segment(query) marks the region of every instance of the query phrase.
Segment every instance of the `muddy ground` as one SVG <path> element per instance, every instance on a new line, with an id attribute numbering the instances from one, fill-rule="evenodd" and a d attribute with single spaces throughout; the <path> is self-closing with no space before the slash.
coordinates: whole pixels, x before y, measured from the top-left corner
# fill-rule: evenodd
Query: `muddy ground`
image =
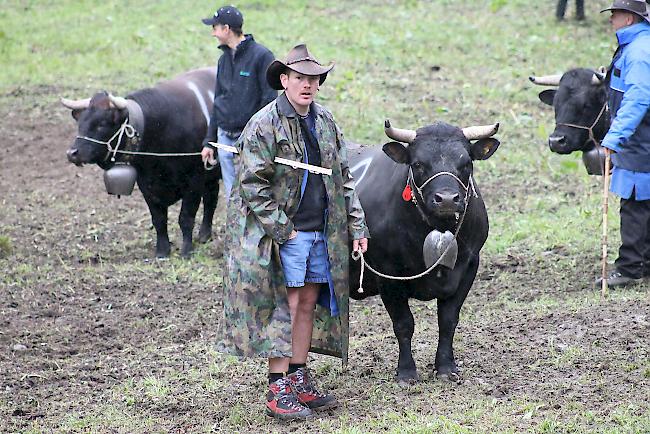
<path id="1" fill-rule="evenodd" d="M 10 238 L 11 251 L 0 263 L 0 431 L 175 431 L 327 431 L 357 426 L 357 432 L 397 429 L 414 416 L 442 416 L 469 431 L 540 430 L 545 426 L 584 430 L 647 429 L 650 395 L 650 301 L 646 284 L 602 300 L 589 288 L 598 263 L 597 251 L 572 259 L 560 247 L 543 255 L 524 250 L 484 258 L 475 285 L 465 305 L 455 341 L 456 355 L 462 364 L 463 380 L 459 385 L 437 382 L 432 370 L 437 334 L 435 303 L 413 303 L 418 324 L 413 349 L 423 381 L 407 388 L 392 383 L 397 346 L 388 317 L 378 299 L 352 303 L 352 342 L 349 371 L 341 375 L 338 360 L 317 356 L 313 363 L 326 386 L 336 391 L 344 407 L 306 425 L 278 425 L 262 417 L 265 378 L 262 361 L 238 364 L 211 351 L 219 319 L 219 251 L 215 243 L 200 247 L 198 257 L 188 263 L 175 257 L 163 263 L 152 260 L 154 233 L 144 201 L 139 193 L 119 199 L 106 195 L 98 167 L 78 168 L 67 163 L 64 152 L 76 132 L 70 114 L 55 103 L 60 90 L 43 87 L 4 96 L 14 107 L 0 107 L 0 235 Z M 495 203 L 496 189 L 482 186 L 489 210 L 517 212 Z M 178 248 L 177 206 L 170 213 L 170 233 Z M 388 414 L 404 415 L 403 421 L 391 419 Z M 215 219 L 223 219 L 222 207 Z"/>

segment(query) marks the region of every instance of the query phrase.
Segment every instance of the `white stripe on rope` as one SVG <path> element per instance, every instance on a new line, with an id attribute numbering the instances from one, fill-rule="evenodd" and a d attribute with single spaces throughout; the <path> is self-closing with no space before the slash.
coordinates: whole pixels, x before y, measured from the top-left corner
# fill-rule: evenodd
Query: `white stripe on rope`
<path id="1" fill-rule="evenodd" d="M 296 169 L 302 169 L 307 170 L 312 173 L 318 174 L 322 174 L 330 176 L 332 173 L 332 169 L 322 167 L 291 160 L 278 157 L 275 157 L 274 162 L 281 164 L 290 166 Z M 237 148 L 233 146 L 212 142 L 208 142 L 213 146 L 228 152 L 239 154 L 239 152 Z"/>

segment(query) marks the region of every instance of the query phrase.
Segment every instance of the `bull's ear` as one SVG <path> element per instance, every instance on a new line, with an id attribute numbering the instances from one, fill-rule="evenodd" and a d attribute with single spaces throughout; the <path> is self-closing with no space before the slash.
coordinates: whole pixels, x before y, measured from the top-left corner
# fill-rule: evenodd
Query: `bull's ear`
<path id="1" fill-rule="evenodd" d="M 553 104 L 554 97 L 557 91 L 556 89 L 548 89 L 541 92 L 540 92 L 538 96 L 541 101 L 545 104 L 552 106 Z"/>
<path id="2" fill-rule="evenodd" d="M 501 143 L 497 139 L 493 138 L 486 138 L 478 140 L 470 145 L 470 155 L 473 160 L 485 160 L 491 157 L 497 149 Z"/>
<path id="3" fill-rule="evenodd" d="M 79 118 L 84 109 L 73 109 L 71 112 L 72 117 L 77 121 Z"/>
<path id="4" fill-rule="evenodd" d="M 408 152 L 406 147 L 401 143 L 392 141 L 394 142 L 389 142 L 383 145 L 383 152 L 388 156 L 395 162 L 404 164 L 408 164 L 409 160 Z"/>
<path id="5" fill-rule="evenodd" d="M 128 115 L 128 109 L 124 108 L 125 109 L 117 109 L 113 110 L 113 122 L 116 124 L 120 124 L 125 121 L 125 120 Z"/>

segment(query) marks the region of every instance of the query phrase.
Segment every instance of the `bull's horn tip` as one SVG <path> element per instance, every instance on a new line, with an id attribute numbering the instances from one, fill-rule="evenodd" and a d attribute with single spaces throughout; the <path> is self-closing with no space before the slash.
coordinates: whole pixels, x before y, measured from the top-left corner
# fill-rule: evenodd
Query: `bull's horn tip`
<path id="1" fill-rule="evenodd" d="M 535 78 L 536 80 L 535 76 L 532 76 L 532 75 L 528 77 L 529 81 L 533 82 L 534 84 L 535 82 Z"/>
<path id="2" fill-rule="evenodd" d="M 388 119 L 386 119 L 385 122 L 385 128 L 390 128 L 391 126 L 390 120 Z"/>
<path id="3" fill-rule="evenodd" d="M 500 126 L 500 124 L 498 121 L 495 125 L 495 135 L 498 131 Z"/>

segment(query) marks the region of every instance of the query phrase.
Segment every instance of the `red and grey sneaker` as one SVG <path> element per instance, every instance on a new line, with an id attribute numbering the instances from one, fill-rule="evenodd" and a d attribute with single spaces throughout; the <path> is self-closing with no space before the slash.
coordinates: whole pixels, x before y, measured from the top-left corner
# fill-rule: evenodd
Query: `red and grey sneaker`
<path id="1" fill-rule="evenodd" d="M 284 420 L 305 419 L 313 415 L 310 408 L 300 403 L 291 385 L 291 381 L 286 376 L 277 380 L 269 385 L 269 391 L 267 395 L 266 410 L 267 415 Z"/>
<path id="2" fill-rule="evenodd" d="M 289 375 L 288 376 L 299 401 L 299 402 L 313 410 L 320 411 L 338 407 L 338 402 L 334 396 L 330 394 L 326 394 L 318 390 L 309 370 L 305 367 L 301 367 L 295 372 Z"/>

